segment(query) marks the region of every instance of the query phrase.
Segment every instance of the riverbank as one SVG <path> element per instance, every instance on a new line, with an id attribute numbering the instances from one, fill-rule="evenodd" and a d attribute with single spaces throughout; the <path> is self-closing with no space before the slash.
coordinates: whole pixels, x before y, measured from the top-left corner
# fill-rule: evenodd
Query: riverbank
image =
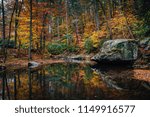
<path id="1" fill-rule="evenodd" d="M 33 56 L 33 59 L 30 61 L 33 61 L 39 63 L 39 65 L 46 65 L 56 63 L 62 63 L 67 62 L 78 63 L 83 64 L 87 63 L 93 65 L 93 64 L 97 64 L 96 62 L 92 61 L 91 62 L 91 57 L 94 56 L 94 53 L 90 53 L 92 54 L 82 54 L 74 55 L 76 54 L 64 55 L 56 55 L 58 56 L 50 55 L 49 57 L 49 55 L 42 57 L 37 56 Z M 13 69 L 23 68 L 28 67 L 28 64 L 29 62 L 27 58 L 10 58 L 5 62 L 7 63 L 0 63 L 0 67 L 4 67 L 3 66 L 6 68 Z M 133 68 L 145 69 L 149 69 L 149 64 L 146 62 L 141 60 L 137 60 L 133 65 Z"/>
<path id="2" fill-rule="evenodd" d="M 0 66 L 2 66 L 6 68 L 6 69 L 10 68 L 8 69 L 15 69 L 28 67 L 28 65 L 29 61 L 27 60 L 17 59 L 14 59 L 10 60 L 5 63 L 1 63 Z M 41 65 L 46 65 L 54 63 L 63 63 L 66 61 L 62 60 L 58 60 L 46 59 L 37 59 L 35 60 L 31 60 L 34 61 L 40 64 Z"/>

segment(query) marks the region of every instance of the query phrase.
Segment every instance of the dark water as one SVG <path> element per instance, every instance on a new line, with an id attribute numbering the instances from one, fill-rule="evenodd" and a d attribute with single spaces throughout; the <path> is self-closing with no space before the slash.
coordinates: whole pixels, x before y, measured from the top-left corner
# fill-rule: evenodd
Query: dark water
<path id="1" fill-rule="evenodd" d="M 59 99 L 60 100 L 72 99 L 70 100 L 94 99 L 98 100 L 105 99 L 107 100 L 112 99 L 130 99 L 128 100 L 135 99 L 150 99 L 150 79 L 140 79 L 136 78 L 135 74 L 136 74 L 134 69 L 121 67 L 92 67 L 88 65 L 73 64 L 69 63 L 62 64 L 53 64 L 39 68 L 30 69 L 26 69 L 8 70 L 0 72 L 0 98 L 3 99 L 10 100 L 8 99 L 15 100 L 25 99 L 26 100 L 31 99 L 35 100 L 35 99 L 39 100 L 41 99 L 46 100 L 44 99 L 50 100 L 54 99 L 55 100 Z M 146 70 L 147 75 L 150 76 L 150 71 Z"/>

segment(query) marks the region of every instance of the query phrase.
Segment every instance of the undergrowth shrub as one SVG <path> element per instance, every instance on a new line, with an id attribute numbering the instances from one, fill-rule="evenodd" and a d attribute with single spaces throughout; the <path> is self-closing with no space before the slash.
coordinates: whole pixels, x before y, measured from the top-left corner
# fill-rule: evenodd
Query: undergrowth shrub
<path id="1" fill-rule="evenodd" d="M 49 53 L 55 55 L 57 55 L 62 54 L 66 52 L 77 52 L 79 48 L 76 46 L 72 45 L 68 45 L 64 43 L 50 43 L 52 44 L 48 44 L 47 48 Z"/>
<path id="2" fill-rule="evenodd" d="M 86 53 L 91 53 L 92 52 L 94 48 L 93 45 L 93 41 L 89 38 L 88 37 L 85 41 L 84 46 L 85 51 L 86 49 Z"/>

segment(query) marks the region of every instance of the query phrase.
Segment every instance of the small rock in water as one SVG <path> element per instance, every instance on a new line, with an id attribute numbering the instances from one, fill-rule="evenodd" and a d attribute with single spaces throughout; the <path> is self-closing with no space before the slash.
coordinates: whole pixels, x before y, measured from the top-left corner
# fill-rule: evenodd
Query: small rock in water
<path id="1" fill-rule="evenodd" d="M 37 67 L 41 64 L 39 63 L 34 61 L 30 61 L 28 64 L 28 67 L 32 68 Z"/>

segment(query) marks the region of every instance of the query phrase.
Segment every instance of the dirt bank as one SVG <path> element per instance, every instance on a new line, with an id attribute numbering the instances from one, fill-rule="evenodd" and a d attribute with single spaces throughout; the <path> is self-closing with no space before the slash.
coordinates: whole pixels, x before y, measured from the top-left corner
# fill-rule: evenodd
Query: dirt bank
<path id="1" fill-rule="evenodd" d="M 23 60 L 19 59 L 21 60 L 17 59 L 13 59 L 15 60 L 10 60 L 5 63 L 1 63 L 0 67 L 1 66 L 3 66 L 7 69 L 12 69 L 23 68 L 28 67 L 28 62 L 30 61 L 26 60 Z M 41 65 L 45 65 L 55 63 L 62 63 L 66 61 L 62 60 L 58 60 L 44 59 L 39 59 L 35 60 L 31 60 L 37 62 Z"/>

